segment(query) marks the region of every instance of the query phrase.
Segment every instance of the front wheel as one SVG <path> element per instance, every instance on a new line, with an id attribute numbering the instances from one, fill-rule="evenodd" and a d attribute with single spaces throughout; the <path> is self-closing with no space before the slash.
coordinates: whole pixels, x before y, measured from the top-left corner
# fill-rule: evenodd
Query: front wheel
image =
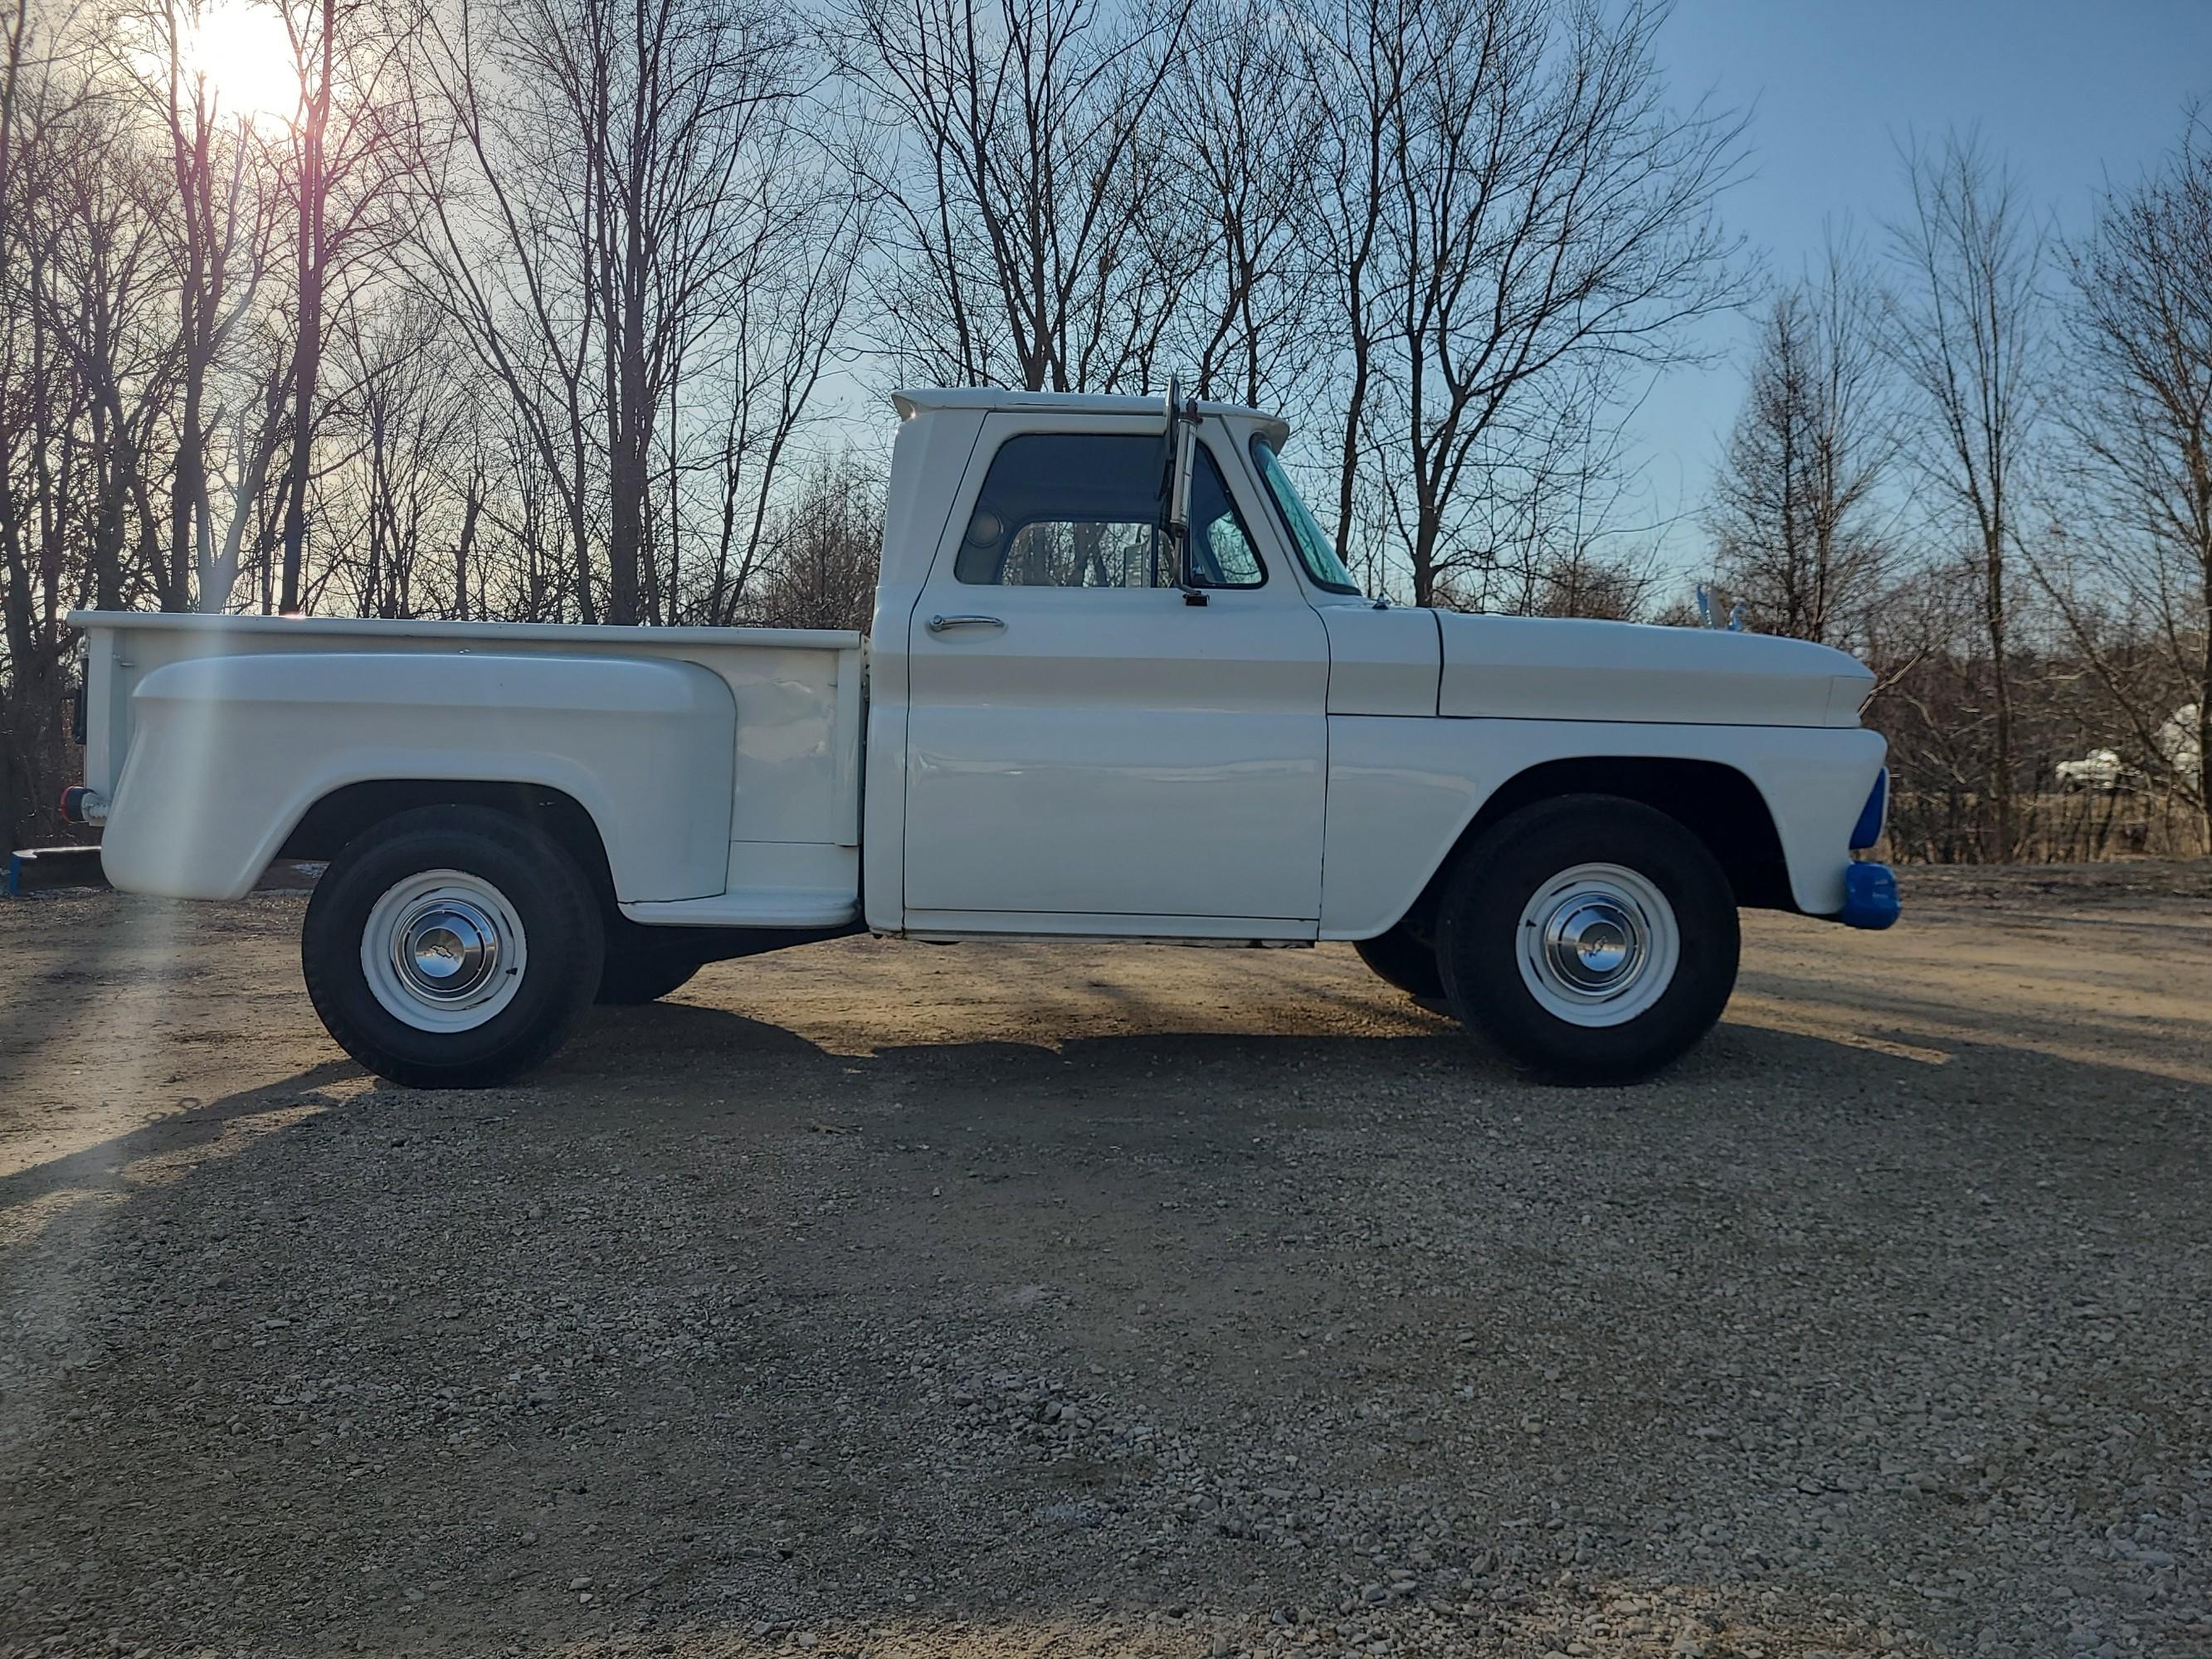
<path id="1" fill-rule="evenodd" d="M 499 1085 L 544 1061 L 565 1039 L 599 986 L 603 922 L 590 884 L 568 855 L 544 833 L 507 815 L 480 807 L 428 807 L 399 814 L 357 836 L 331 862 L 311 898 L 302 934 L 302 964 L 309 995 L 331 1036 L 363 1066 L 397 1083 L 427 1089 Z"/>
<path id="2" fill-rule="evenodd" d="M 1582 794 L 1537 804 L 1500 821 L 1465 854 L 1439 908 L 1437 951 L 1447 994 L 1458 1017 L 1519 1060 L 1564 1082 L 1620 1084 L 1647 1076 L 1687 1050 L 1716 1023 L 1733 989 L 1741 946 L 1735 898 L 1726 876 L 1703 843 L 1674 819 L 1638 802 Z"/>

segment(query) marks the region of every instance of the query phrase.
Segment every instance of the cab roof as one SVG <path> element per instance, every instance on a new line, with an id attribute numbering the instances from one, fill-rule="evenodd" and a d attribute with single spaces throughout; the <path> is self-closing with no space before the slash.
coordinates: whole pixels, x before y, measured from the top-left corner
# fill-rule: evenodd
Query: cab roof
<path id="1" fill-rule="evenodd" d="M 902 420 L 928 410 L 1048 411 L 1096 415 L 1164 415 L 1164 397 L 1012 390 L 990 387 L 949 388 L 921 387 L 894 391 L 891 398 Z M 1246 419 L 1257 423 L 1279 448 L 1292 430 L 1283 418 L 1249 406 L 1201 399 L 1198 405 L 1201 414 Z"/>

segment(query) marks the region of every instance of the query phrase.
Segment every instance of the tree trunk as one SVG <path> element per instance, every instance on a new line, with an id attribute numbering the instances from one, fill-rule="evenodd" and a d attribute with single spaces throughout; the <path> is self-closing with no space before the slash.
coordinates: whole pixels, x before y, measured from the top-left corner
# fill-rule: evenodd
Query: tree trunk
<path id="1" fill-rule="evenodd" d="M 325 218 L 330 189 L 324 163 L 335 53 L 336 0 L 321 0 L 317 82 L 302 125 L 299 188 L 300 212 L 297 241 L 298 317 L 292 388 L 294 413 L 282 542 L 283 556 L 280 612 L 289 615 L 300 611 L 301 573 L 307 527 L 306 495 L 312 469 L 314 416 L 321 353 L 327 252 Z"/>
<path id="2" fill-rule="evenodd" d="M 2015 852 L 2013 789 L 2013 713 L 2007 659 L 2008 632 L 2004 586 L 2004 562 L 2001 538 L 1992 536 L 1985 550 L 1986 611 L 1987 630 L 1992 653 L 1991 683 L 1996 708 L 1996 724 L 1992 801 L 1995 813 L 1996 860 L 2000 862 L 2010 860 Z"/>

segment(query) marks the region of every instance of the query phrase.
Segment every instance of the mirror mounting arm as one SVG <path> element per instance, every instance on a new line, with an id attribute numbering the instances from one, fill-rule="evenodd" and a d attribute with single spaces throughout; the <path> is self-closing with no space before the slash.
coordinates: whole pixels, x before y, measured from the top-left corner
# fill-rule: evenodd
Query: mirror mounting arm
<path id="1" fill-rule="evenodd" d="M 1171 377 L 1166 402 L 1163 472 L 1158 535 L 1171 549 L 1174 558 L 1174 585 L 1182 592 L 1186 606 L 1203 606 L 1210 603 L 1206 592 L 1193 580 L 1188 506 L 1196 446 L 1195 429 L 1204 418 L 1196 398 L 1183 399 L 1178 381 Z"/>

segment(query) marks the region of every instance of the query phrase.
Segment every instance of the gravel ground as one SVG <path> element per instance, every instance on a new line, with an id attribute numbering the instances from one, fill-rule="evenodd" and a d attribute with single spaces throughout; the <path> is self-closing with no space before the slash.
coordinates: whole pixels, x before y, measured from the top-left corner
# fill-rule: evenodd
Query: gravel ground
<path id="1" fill-rule="evenodd" d="M 604 1012 L 527 1087 L 441 1097 L 375 1085 L 324 1038 L 297 988 L 297 894 L 208 911 L 93 894 L 0 903 L 0 1652 L 1685 1656 L 2212 1654 L 2212 1221 L 2203 1200 L 2212 1095 L 2212 874 L 2139 865 L 2109 870 L 1909 874 L 1907 927 L 1869 937 L 1784 916 L 1749 919 L 1745 980 L 1723 1028 L 1663 1080 L 1626 1091 L 1541 1089 L 1367 975 L 1352 953 L 916 946 L 854 940 L 712 969 L 664 1006 Z"/>

